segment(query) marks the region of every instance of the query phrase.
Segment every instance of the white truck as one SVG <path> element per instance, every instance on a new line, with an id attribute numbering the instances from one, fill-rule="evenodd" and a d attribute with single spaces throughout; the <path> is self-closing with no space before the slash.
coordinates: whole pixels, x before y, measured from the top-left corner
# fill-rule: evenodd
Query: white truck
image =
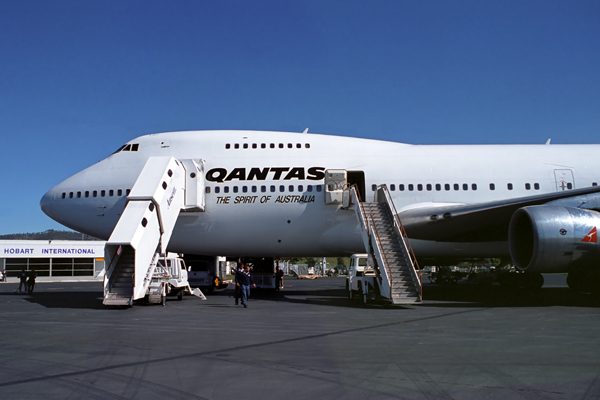
<path id="1" fill-rule="evenodd" d="M 369 262 L 368 254 L 355 254 L 351 256 L 350 267 L 347 274 L 346 283 L 346 290 L 347 288 L 349 298 L 353 299 L 357 294 L 365 304 L 369 294 L 375 293 L 376 285 L 376 274 L 373 267 Z"/>
<path id="2" fill-rule="evenodd" d="M 146 292 L 148 302 L 152 303 L 165 305 L 166 295 L 173 295 L 177 296 L 177 300 L 182 300 L 185 291 L 204 300 L 207 300 L 203 293 L 197 288 L 192 290 L 188 282 L 188 274 L 184 260 L 176 254 L 169 253 L 165 256 L 159 258 L 150 283 Z"/>

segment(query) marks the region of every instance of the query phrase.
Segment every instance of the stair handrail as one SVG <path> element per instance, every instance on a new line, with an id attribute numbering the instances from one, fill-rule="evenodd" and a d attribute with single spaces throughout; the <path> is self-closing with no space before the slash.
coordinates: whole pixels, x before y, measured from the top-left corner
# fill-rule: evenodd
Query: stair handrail
<path id="1" fill-rule="evenodd" d="M 390 299 L 392 294 L 391 290 L 393 283 L 393 275 L 387 259 L 387 256 L 381 245 L 381 240 L 377 229 L 373 219 L 372 215 L 369 215 L 371 222 L 370 228 L 373 232 L 376 238 L 375 242 L 379 253 L 380 253 L 384 262 L 384 267 L 389 277 Z"/>
<path id="2" fill-rule="evenodd" d="M 377 195 L 380 189 L 383 193 L 386 201 L 390 209 L 394 223 L 401 235 L 403 244 L 412 264 L 411 272 L 417 280 L 419 284 L 419 293 L 422 297 L 422 274 L 415 255 L 405 230 L 402 224 L 386 184 L 382 184 L 377 187 Z"/>
<path id="3" fill-rule="evenodd" d="M 359 219 L 363 226 L 363 230 L 369 231 L 369 223 L 360 195 L 360 193 L 356 184 L 353 184 L 346 188 L 349 189 L 352 201 L 353 201 L 358 205 L 359 215 Z"/>

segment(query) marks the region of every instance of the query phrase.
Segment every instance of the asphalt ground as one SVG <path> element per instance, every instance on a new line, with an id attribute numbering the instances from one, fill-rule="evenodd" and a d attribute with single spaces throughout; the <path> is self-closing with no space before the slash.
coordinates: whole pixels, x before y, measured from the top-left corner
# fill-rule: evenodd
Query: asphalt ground
<path id="1" fill-rule="evenodd" d="M 598 399 L 600 395 L 600 301 L 590 295 L 572 293 L 561 276 L 550 279 L 538 293 L 508 292 L 499 287 L 460 283 L 455 286 L 424 285 L 425 302 L 421 305 L 398 307 L 376 302 L 365 306 L 346 298 L 343 278 L 322 278 L 315 280 L 286 279 L 282 293 L 253 293 L 247 309 L 234 305 L 232 288 L 216 292 L 203 301 L 188 295 L 183 301 L 169 300 L 166 305 L 136 305 L 130 308 L 110 308 L 102 306 L 102 287 L 100 282 L 40 282 L 32 295 L 15 294 L 17 283 L 0 283 L 0 399 L 421 399 Z"/>

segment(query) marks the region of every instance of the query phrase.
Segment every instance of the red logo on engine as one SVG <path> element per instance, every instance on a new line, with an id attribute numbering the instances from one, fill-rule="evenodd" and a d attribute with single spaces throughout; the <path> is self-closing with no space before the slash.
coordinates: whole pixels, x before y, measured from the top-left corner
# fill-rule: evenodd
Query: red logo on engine
<path id="1" fill-rule="evenodd" d="M 581 241 L 584 242 L 588 242 L 597 243 L 597 230 L 595 226 Z"/>

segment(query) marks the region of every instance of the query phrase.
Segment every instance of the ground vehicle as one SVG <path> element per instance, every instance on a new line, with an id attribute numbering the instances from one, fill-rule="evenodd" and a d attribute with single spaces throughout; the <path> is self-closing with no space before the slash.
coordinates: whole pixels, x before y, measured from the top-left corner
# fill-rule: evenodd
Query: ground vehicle
<path id="1" fill-rule="evenodd" d="M 346 280 L 346 288 L 348 291 L 349 298 L 353 298 L 357 294 L 363 297 L 363 301 L 366 302 L 366 297 L 376 286 L 376 274 L 374 268 L 369 263 L 367 254 L 355 254 L 351 256 L 350 266 Z"/>
<path id="2" fill-rule="evenodd" d="M 204 300 L 206 299 L 199 289 L 191 289 L 188 282 L 188 276 L 186 266 L 184 260 L 177 255 L 169 252 L 167 255 L 159 258 L 146 292 L 147 299 L 149 303 L 161 303 L 165 305 L 166 295 L 176 295 L 178 300 L 182 300 L 183 296 L 186 291 Z"/>
<path id="3" fill-rule="evenodd" d="M 185 255 L 184 259 L 187 266 L 188 276 L 188 280 L 191 287 L 196 287 L 211 292 L 216 288 L 221 289 L 227 287 L 226 279 L 227 271 L 226 272 L 227 264 L 225 257 Z"/>
<path id="4" fill-rule="evenodd" d="M 257 258 L 248 257 L 243 259 L 243 263 L 250 266 L 252 278 L 257 288 L 266 289 L 276 289 L 276 268 L 279 262 L 273 258 L 263 257 Z"/>

